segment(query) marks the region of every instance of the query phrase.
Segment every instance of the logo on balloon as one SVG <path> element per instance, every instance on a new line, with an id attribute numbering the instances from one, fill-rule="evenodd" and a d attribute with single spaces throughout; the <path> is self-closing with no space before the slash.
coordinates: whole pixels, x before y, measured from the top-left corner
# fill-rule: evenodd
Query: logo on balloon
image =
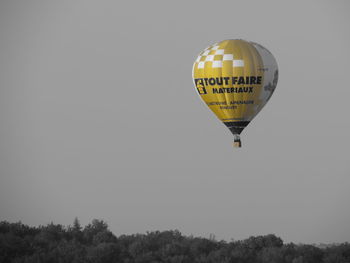
<path id="1" fill-rule="evenodd" d="M 205 88 L 203 84 L 197 81 L 196 80 L 196 84 L 197 90 L 200 95 L 207 94 L 206 88 Z"/>

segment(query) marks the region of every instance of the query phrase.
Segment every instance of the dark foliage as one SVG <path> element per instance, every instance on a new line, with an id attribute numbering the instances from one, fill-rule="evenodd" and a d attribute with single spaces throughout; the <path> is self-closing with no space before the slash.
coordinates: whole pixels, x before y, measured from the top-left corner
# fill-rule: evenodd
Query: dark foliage
<path id="1" fill-rule="evenodd" d="M 102 220 L 94 220 L 82 229 L 78 219 L 75 219 L 73 225 L 66 227 L 51 223 L 46 226 L 32 227 L 19 223 L 0 222 L 0 263 L 47 263 L 113 263 L 158 263 L 162 262 L 171 263 L 307 263 L 350 263 L 350 244 L 346 243 L 320 248 L 310 245 L 283 244 L 282 240 L 274 235 L 251 237 L 245 240 L 228 242 L 211 239 L 184 236 L 178 231 L 149 232 L 145 234 L 125 235 L 117 237 L 108 229 L 108 225 Z"/>

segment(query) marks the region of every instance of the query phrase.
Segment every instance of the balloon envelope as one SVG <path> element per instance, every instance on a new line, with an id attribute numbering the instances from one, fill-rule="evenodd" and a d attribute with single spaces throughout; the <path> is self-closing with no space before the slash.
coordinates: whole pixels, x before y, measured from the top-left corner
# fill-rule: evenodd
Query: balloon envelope
<path id="1" fill-rule="evenodd" d="M 261 110 L 270 98 L 276 87 L 278 79 L 278 69 L 276 61 L 272 54 L 264 47 L 256 43 L 243 40 L 224 40 L 210 46 L 201 52 L 197 58 L 193 66 L 193 80 L 198 93 L 202 99 L 206 104 L 214 113 L 231 131 L 235 138 L 235 146 L 240 147 L 241 144 L 239 135 L 243 130 Z"/>

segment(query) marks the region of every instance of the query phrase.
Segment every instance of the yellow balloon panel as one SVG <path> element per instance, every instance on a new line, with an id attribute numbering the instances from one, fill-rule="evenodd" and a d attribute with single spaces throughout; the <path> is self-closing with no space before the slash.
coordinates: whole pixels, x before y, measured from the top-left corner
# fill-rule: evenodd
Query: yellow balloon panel
<path id="1" fill-rule="evenodd" d="M 209 47 L 201 52 L 194 64 L 193 69 L 193 75 L 195 87 L 203 100 L 222 122 L 250 122 L 266 102 L 262 100 L 262 95 L 264 83 L 264 75 L 265 69 L 263 59 L 259 52 L 252 43 L 242 40 L 225 40 Z"/>

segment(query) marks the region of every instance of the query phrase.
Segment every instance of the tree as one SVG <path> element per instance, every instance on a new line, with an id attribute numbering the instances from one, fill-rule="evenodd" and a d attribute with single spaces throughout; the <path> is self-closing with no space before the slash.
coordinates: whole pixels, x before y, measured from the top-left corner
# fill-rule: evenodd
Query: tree
<path id="1" fill-rule="evenodd" d="M 107 223 L 102 220 L 94 220 L 82 229 L 77 217 L 71 226 L 67 227 L 51 223 L 45 226 L 31 227 L 18 223 L 0 222 L 0 262 L 19 263 L 105 263 L 119 262 L 124 263 L 214 263 L 218 262 L 223 263 L 324 263 L 350 263 L 350 244 L 346 243 L 320 248 L 310 245 L 284 244 L 280 238 L 273 235 L 251 237 L 245 240 L 228 242 L 189 236 L 184 236 L 178 231 L 155 231 L 144 234 L 124 235 L 117 237 L 109 230 Z"/>
<path id="2" fill-rule="evenodd" d="M 73 224 L 72 231 L 75 232 L 81 232 L 82 228 L 80 222 L 76 216 L 73 222 Z"/>
<path id="3" fill-rule="evenodd" d="M 108 226 L 107 223 L 102 220 L 94 219 L 93 219 L 92 223 L 87 225 L 84 229 L 83 232 L 83 237 L 85 242 L 90 243 L 92 242 L 93 238 L 97 233 L 108 230 Z"/>

